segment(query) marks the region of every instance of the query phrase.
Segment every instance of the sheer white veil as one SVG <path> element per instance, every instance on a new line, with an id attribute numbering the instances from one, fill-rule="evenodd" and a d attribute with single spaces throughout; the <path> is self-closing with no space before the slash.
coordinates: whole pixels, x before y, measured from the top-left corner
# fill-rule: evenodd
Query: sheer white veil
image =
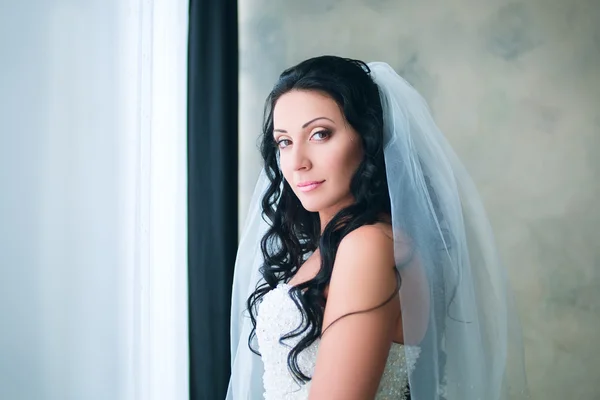
<path id="1" fill-rule="evenodd" d="M 521 342 L 517 314 L 513 306 L 505 271 L 499 259 L 490 225 L 478 193 L 469 175 L 434 122 L 426 103 L 414 88 L 384 62 L 368 63 L 371 76 L 379 88 L 384 120 L 384 154 L 391 205 L 396 257 L 401 281 L 400 298 L 402 310 L 405 342 L 422 348 L 416 367 L 409 377 L 411 400 L 445 399 L 450 400 L 489 400 L 527 397 Z M 231 318 L 231 361 L 232 373 L 227 396 L 228 400 L 261 399 L 264 391 L 262 383 L 263 366 L 260 357 L 250 351 L 248 341 L 252 326 L 246 307 L 246 301 L 262 278 L 259 269 L 263 262 L 260 241 L 268 227 L 262 216 L 261 199 L 270 182 L 262 170 L 257 183 L 239 245 L 234 275 Z M 414 251 L 416 262 L 402 263 L 407 247 Z"/>

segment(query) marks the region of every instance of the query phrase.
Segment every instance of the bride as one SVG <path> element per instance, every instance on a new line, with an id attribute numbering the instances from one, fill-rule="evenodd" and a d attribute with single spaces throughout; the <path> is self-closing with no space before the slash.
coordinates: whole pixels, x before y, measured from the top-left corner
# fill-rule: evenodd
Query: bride
<path id="1" fill-rule="evenodd" d="M 227 396 L 229 400 L 338 399 L 404 399 L 487 400 L 526 397 L 518 331 L 510 304 L 505 274 L 498 260 L 490 228 L 474 185 L 432 119 L 423 98 L 386 63 L 369 63 L 332 56 L 311 58 L 283 72 L 267 100 L 261 148 L 264 165 L 255 190 L 237 256 L 233 286 L 231 338 L 232 372 Z"/>

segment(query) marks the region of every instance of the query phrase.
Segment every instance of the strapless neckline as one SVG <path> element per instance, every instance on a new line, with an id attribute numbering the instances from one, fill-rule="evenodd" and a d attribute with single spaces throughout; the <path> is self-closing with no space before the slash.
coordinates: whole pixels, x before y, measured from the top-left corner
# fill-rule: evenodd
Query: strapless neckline
<path id="1" fill-rule="evenodd" d="M 264 366 L 263 382 L 265 391 L 264 396 L 265 400 L 304 400 L 308 398 L 310 381 L 305 384 L 297 383 L 288 368 L 287 359 L 290 349 L 296 345 L 301 337 L 281 340 L 282 336 L 296 329 L 302 322 L 302 316 L 289 292 L 294 287 L 288 283 L 279 283 L 275 288 L 265 295 L 258 309 L 256 331 L 259 349 Z M 390 349 L 384 372 L 381 379 L 376 400 L 392 399 L 405 400 L 409 372 L 413 369 L 420 351 L 418 347 L 407 346 L 397 343 L 393 343 Z M 298 355 L 298 366 L 306 376 L 312 376 L 316 362 L 318 347 L 321 339 L 318 339 Z"/>

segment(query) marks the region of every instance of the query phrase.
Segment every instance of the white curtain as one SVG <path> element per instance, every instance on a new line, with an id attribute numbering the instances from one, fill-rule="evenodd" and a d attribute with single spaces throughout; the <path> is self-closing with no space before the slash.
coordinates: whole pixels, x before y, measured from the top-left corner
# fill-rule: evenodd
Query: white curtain
<path id="1" fill-rule="evenodd" d="M 0 11 L 0 399 L 188 400 L 186 153 L 186 104 L 188 1 L 182 0 L 35 0 L 24 2 L 3 0 Z"/>

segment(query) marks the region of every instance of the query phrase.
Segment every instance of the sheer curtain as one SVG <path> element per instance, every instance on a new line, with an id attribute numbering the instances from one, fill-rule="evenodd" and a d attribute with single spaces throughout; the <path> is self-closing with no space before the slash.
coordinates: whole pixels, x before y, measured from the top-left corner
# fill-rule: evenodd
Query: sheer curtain
<path id="1" fill-rule="evenodd" d="M 0 399 L 103 399 L 188 399 L 186 176 L 186 86 L 188 2 L 184 0 L 35 0 L 28 2 L 3 2 L 0 6 L 0 278 Z"/>

